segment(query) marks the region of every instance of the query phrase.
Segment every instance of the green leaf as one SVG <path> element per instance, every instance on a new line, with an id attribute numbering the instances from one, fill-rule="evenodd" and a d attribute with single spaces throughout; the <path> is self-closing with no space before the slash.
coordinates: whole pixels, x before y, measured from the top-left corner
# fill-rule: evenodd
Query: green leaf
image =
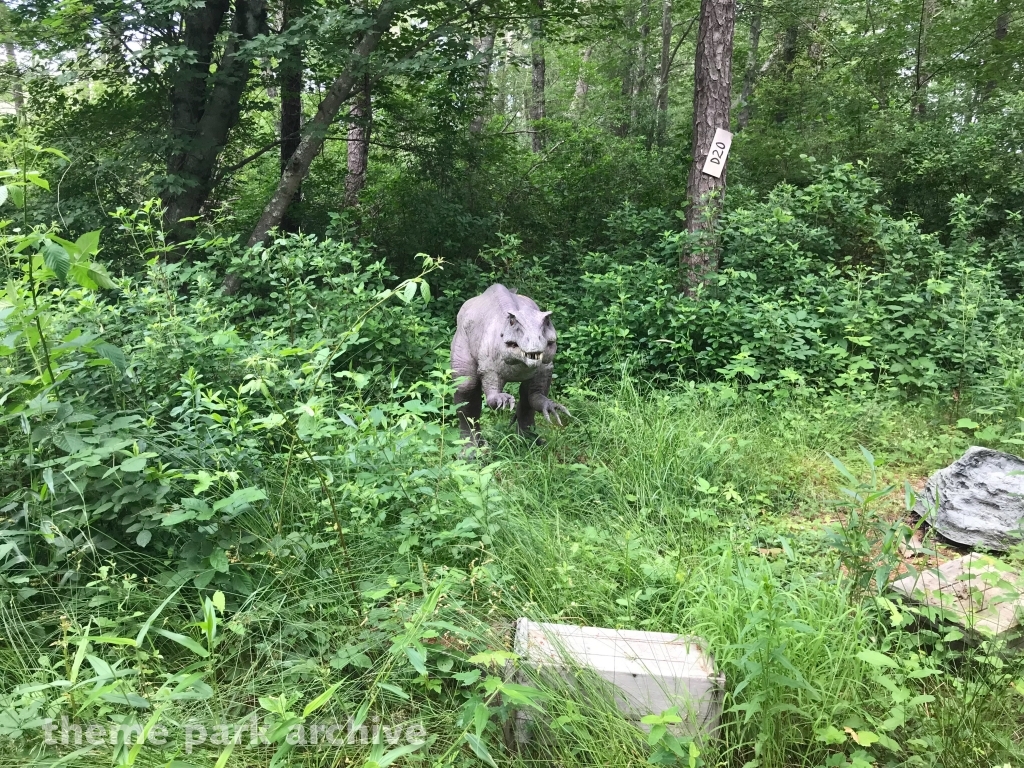
<path id="1" fill-rule="evenodd" d="M 340 681 L 331 686 L 310 702 L 304 707 L 302 715 L 304 718 L 307 717 L 321 708 L 332 698 L 334 694 L 341 685 Z"/>
<path id="2" fill-rule="evenodd" d="M 428 283 L 425 280 L 420 283 L 420 291 L 425 303 L 429 303 L 431 300 L 431 290 Z"/>
<path id="3" fill-rule="evenodd" d="M 114 636 L 102 636 L 90 637 L 86 636 L 84 637 L 76 637 L 68 638 L 67 642 L 72 643 L 85 642 L 115 645 L 136 646 L 135 641 L 129 638 Z"/>
<path id="4" fill-rule="evenodd" d="M 417 283 L 410 281 L 406 285 L 403 291 L 402 298 L 406 303 L 410 303 L 415 296 L 417 289 Z"/>
<path id="5" fill-rule="evenodd" d="M 85 642 L 80 643 L 79 647 L 75 655 L 69 677 L 69 682 L 73 685 L 77 680 L 81 667 L 89 648 L 88 636 L 92 626 L 91 621 L 86 625 L 85 632 Z"/>
<path id="6" fill-rule="evenodd" d="M 91 232 L 86 233 L 79 237 L 75 243 L 75 247 L 78 253 L 84 255 L 95 255 L 99 249 L 99 241 L 101 230 L 96 230 Z"/>
<path id="7" fill-rule="evenodd" d="M 478 736 L 482 736 L 483 733 L 492 713 L 490 707 L 480 701 L 475 708 L 473 716 L 473 724 L 475 732 Z"/>
<path id="8" fill-rule="evenodd" d="M 847 739 L 846 734 L 839 730 L 834 725 L 830 725 L 824 729 L 820 729 L 816 731 L 816 740 L 824 742 L 830 745 L 836 745 L 843 744 Z"/>
<path id="9" fill-rule="evenodd" d="M 67 251 L 59 245 L 49 240 L 45 240 L 42 245 L 41 249 L 46 266 L 57 276 L 58 280 L 62 283 L 66 281 L 71 264 L 71 260 Z"/>
<path id="10" fill-rule="evenodd" d="M 473 733 L 465 733 L 464 737 L 478 758 L 493 768 L 498 768 L 481 738 Z"/>
<path id="11" fill-rule="evenodd" d="M 961 429 L 968 429 L 973 430 L 979 428 L 980 426 L 978 423 L 968 418 L 960 418 L 956 424 L 956 428 Z"/>
<path id="12" fill-rule="evenodd" d="M 44 190 L 49 191 L 50 189 L 48 181 L 37 172 L 29 172 L 25 174 L 25 180 Z"/>
<path id="13" fill-rule="evenodd" d="M 233 751 L 235 744 L 231 743 L 225 747 L 215 764 L 213 768 L 224 768 Z"/>
<path id="14" fill-rule="evenodd" d="M 47 762 L 48 768 L 55 768 L 77 762 L 81 758 L 91 754 L 96 747 L 92 746 L 87 746 L 71 752 L 52 762 Z"/>
<path id="15" fill-rule="evenodd" d="M 80 261 L 72 264 L 69 273 L 74 282 L 86 289 L 94 290 L 99 288 L 108 289 L 116 289 L 117 285 L 105 272 L 102 268 L 92 262 Z"/>
<path id="16" fill-rule="evenodd" d="M 213 551 L 209 557 L 210 566 L 215 570 L 221 573 L 229 573 L 230 566 L 226 552 L 222 549 L 218 548 Z"/>
<path id="17" fill-rule="evenodd" d="M 425 665 L 426 657 L 426 652 L 411 646 L 405 647 L 405 652 L 415 670 L 422 675 L 427 675 L 427 670 Z"/>
<path id="18" fill-rule="evenodd" d="M 137 534 L 136 543 L 139 547 L 146 547 L 152 538 L 152 531 L 149 529 L 143 529 Z"/>
<path id="19" fill-rule="evenodd" d="M 123 351 L 117 346 L 106 342 L 102 342 L 92 346 L 98 357 L 108 360 L 112 363 L 119 373 L 123 374 L 127 368 L 127 361 Z"/>
<path id="20" fill-rule="evenodd" d="M 192 651 L 196 654 L 203 658 L 209 657 L 209 652 L 193 639 L 181 634 L 162 629 L 154 629 L 153 631 L 162 636 Z"/>
<path id="21" fill-rule="evenodd" d="M 8 197 L 8 189 L 6 185 L 0 185 L 0 207 L 7 201 Z"/>
<path id="22" fill-rule="evenodd" d="M 477 682 L 481 676 L 481 670 L 476 669 L 465 672 L 455 673 L 452 677 L 458 681 L 463 685 L 471 685 Z"/>
<path id="23" fill-rule="evenodd" d="M 415 743 L 402 745 L 391 750 L 384 754 L 381 758 L 376 761 L 379 768 L 386 768 L 396 760 L 418 750 L 423 746 L 425 742 L 419 742 Z"/>
<path id="24" fill-rule="evenodd" d="M 135 708 L 144 709 L 148 709 L 151 705 L 145 698 L 133 693 L 108 693 L 100 696 L 100 699 L 109 703 L 120 704 L 126 704 Z"/>
<path id="25" fill-rule="evenodd" d="M 139 472 L 145 469 L 148 459 L 145 455 L 137 455 L 124 460 L 120 465 L 119 469 L 124 472 Z"/>
<path id="26" fill-rule="evenodd" d="M 178 593 L 183 586 L 178 586 L 157 608 L 147 619 L 143 624 L 139 631 L 135 640 L 136 646 L 140 647 L 145 637 L 153 623 L 167 605 Z"/>
<path id="27" fill-rule="evenodd" d="M 16 208 L 20 209 L 24 207 L 25 199 L 24 191 L 22 187 L 18 185 L 8 185 L 7 187 L 10 199 Z"/>
<path id="28" fill-rule="evenodd" d="M 899 664 L 889 657 L 877 651 L 871 650 L 864 650 L 856 654 L 858 658 L 876 668 L 882 667 L 899 668 Z"/>
<path id="29" fill-rule="evenodd" d="M 260 489 L 252 487 L 237 489 L 229 497 L 219 500 L 212 505 L 215 512 L 227 509 L 228 513 L 241 511 L 256 501 L 265 500 L 267 497 L 266 493 Z"/>
<path id="30" fill-rule="evenodd" d="M 218 590 L 213 594 L 211 601 L 216 609 L 222 614 L 224 613 L 226 605 L 224 592 Z"/>
<path id="31" fill-rule="evenodd" d="M 409 694 L 405 692 L 402 688 L 390 684 L 382 683 L 377 683 L 378 687 L 392 693 L 402 699 L 409 700 L 410 698 Z"/>

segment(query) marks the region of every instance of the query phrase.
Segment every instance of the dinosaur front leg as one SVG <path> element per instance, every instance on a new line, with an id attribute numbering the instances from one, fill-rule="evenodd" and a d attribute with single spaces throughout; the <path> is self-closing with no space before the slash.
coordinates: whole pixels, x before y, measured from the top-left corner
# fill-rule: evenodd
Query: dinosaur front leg
<path id="1" fill-rule="evenodd" d="M 530 404 L 533 411 L 541 413 L 550 424 L 553 416 L 556 423 L 561 426 L 560 412 L 571 417 L 568 409 L 548 397 L 553 371 L 553 366 L 544 366 L 530 383 Z"/>
<path id="2" fill-rule="evenodd" d="M 487 406 L 492 409 L 497 410 L 507 409 L 508 410 L 514 410 L 516 403 L 515 398 L 510 394 L 503 392 L 504 382 L 496 373 L 489 372 L 482 375 L 482 387 Z"/>

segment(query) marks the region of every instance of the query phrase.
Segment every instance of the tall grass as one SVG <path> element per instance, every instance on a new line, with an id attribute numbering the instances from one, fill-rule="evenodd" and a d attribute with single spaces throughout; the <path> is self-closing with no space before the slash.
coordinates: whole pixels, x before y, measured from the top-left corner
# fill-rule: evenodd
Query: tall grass
<path id="1" fill-rule="evenodd" d="M 172 700 L 165 715 L 169 722 L 234 722 L 277 701 L 294 712 L 335 683 L 339 687 L 316 716 L 343 722 L 362 707 L 381 721 L 421 722 L 430 737 L 425 748 L 399 759 L 410 764 L 482 765 L 463 734 L 472 733 L 475 700 L 454 675 L 487 665 L 465 661 L 473 652 L 510 649 L 510 625 L 516 617 L 703 636 L 727 679 L 726 712 L 716 739 L 701 743 L 699 762 L 720 766 L 977 765 L 1020 761 L 1024 698 L 1005 683 L 1020 673 L 1018 662 L 988 653 L 952 657 L 942 644 L 893 619 L 892 603 L 854 598 L 821 534 L 836 476 L 826 454 L 853 456 L 862 444 L 889 462 L 883 470 L 894 477 L 924 474 L 964 446 L 955 434 L 930 422 L 925 411 L 885 402 L 814 399 L 769 405 L 694 388 L 648 393 L 626 380 L 609 392 L 573 394 L 574 421 L 563 430 L 548 430 L 545 448 L 502 439 L 504 423 L 488 417 L 485 428 L 494 446 L 492 492 L 462 488 L 466 500 L 485 506 L 492 531 L 460 566 L 438 547 L 429 558 L 383 534 L 397 524 L 377 520 L 354 502 L 343 509 L 347 548 L 302 534 L 304 525 L 326 525 L 301 474 L 264 483 L 279 490 L 246 528 L 268 544 L 266 559 L 251 565 L 252 594 L 227 595 L 215 649 L 204 659 L 163 640 L 145 650 L 95 643 L 82 668 L 113 666 L 148 694 L 192 664 L 209 671 L 210 695 Z M 64 689 L 44 687 L 68 676 L 78 646 L 68 639 L 81 634 L 133 637 L 177 585 L 133 579 L 137 564 L 114 560 L 78 588 L 40 582 L 37 600 L 0 604 L 1 727 L 18 741 L 0 741 L 0 765 L 54 765 L 54 750 L 44 751 L 32 722 L 50 712 L 73 712 Z M 532 743 L 508 751 L 501 735 L 514 706 L 500 698 L 489 699 L 483 744 L 497 764 L 644 765 L 651 753 L 642 733 L 621 719 L 607 701 L 577 690 L 548 687 L 544 722 Z M 206 746 L 189 755 L 148 747 L 137 754 L 137 765 L 265 766 L 278 746 L 232 751 Z M 152 626 L 202 639 L 192 624 L 204 616 L 199 592 L 185 585 Z M 282 766 L 362 765 L 374 756 L 366 745 L 324 749 L 299 748 L 279 758 Z M 435 627 L 422 643 L 429 674 L 419 674 L 402 651 L 412 628 Z M 439 541 L 458 540 L 459 509 L 444 501 L 452 517 L 438 516 Z M 81 768 L 111 764 L 114 748 L 99 748 L 72 759 Z M 92 716 L 123 717 L 125 710 L 112 703 Z"/>

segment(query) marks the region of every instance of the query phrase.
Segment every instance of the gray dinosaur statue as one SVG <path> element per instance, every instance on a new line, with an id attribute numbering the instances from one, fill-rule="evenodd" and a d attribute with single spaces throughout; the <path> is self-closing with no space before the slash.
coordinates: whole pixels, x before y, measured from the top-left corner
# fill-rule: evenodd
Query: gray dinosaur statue
<path id="1" fill-rule="evenodd" d="M 551 312 L 542 312 L 532 299 L 515 293 L 502 285 L 496 283 L 480 295 L 466 301 L 460 309 L 451 348 L 451 362 L 453 373 L 458 383 L 454 398 L 457 409 L 461 436 L 477 446 L 483 444 L 478 428 L 483 398 L 491 409 L 516 411 L 512 422 L 519 434 L 540 441 L 533 433 L 536 412 L 540 412 L 550 423 L 553 418 L 561 426 L 559 412 L 569 415 L 568 409 L 548 398 L 556 349 L 556 332 L 551 320 Z M 507 382 L 520 382 L 519 400 L 502 390 Z"/>

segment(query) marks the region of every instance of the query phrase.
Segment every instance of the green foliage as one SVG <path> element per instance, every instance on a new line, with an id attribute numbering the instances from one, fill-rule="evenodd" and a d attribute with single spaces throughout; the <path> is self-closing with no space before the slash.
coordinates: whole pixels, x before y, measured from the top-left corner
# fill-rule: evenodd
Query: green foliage
<path id="1" fill-rule="evenodd" d="M 626 364 L 664 382 L 679 378 L 724 379 L 777 398 L 821 390 L 895 390 L 958 405 L 960 399 L 975 396 L 1014 421 L 1018 416 L 1013 395 L 995 381 L 1016 381 L 1001 360 L 1016 360 L 1022 347 L 1020 306 L 1005 284 L 1014 280 L 1019 248 L 983 240 L 973 233 L 986 209 L 962 195 L 955 199 L 950 242 L 921 232 L 916 221 L 894 218 L 876 199 L 879 187 L 862 169 L 842 164 L 819 169 L 818 180 L 802 189 L 782 185 L 763 201 L 728 210 L 722 223 L 722 266 L 698 301 L 677 294 L 674 262 L 685 236 L 669 232 L 642 253 L 621 247 L 583 257 L 582 297 L 554 299 L 564 310 L 562 355 L 581 373 L 600 378 Z"/>

